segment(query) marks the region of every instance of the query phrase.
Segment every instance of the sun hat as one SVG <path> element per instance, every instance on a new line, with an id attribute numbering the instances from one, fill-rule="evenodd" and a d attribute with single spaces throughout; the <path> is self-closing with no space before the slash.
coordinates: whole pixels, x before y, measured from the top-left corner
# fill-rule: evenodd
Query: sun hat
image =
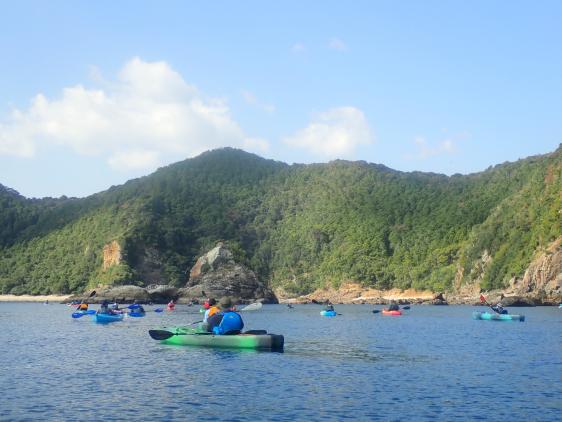
<path id="1" fill-rule="evenodd" d="M 234 304 L 231 298 L 227 296 L 222 298 L 221 298 L 219 302 L 219 307 L 223 310 L 227 309 L 232 308 Z"/>

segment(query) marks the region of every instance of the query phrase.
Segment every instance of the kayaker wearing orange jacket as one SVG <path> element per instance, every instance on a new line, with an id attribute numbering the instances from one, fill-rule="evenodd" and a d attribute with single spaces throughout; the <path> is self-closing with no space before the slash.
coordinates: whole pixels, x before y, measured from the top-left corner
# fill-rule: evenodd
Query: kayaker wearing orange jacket
<path id="1" fill-rule="evenodd" d="M 214 298 L 210 298 L 205 304 L 209 306 L 205 312 L 204 316 L 203 323 L 207 322 L 209 317 L 210 317 L 221 310 L 216 306 L 216 301 Z"/>

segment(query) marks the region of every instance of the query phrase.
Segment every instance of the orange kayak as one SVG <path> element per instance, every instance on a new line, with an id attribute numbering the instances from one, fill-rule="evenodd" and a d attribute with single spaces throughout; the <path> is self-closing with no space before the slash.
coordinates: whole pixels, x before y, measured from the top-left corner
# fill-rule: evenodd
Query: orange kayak
<path id="1" fill-rule="evenodd" d="M 401 311 L 397 311 L 395 310 L 391 311 L 384 309 L 382 311 L 383 316 L 384 315 L 398 316 L 402 315 L 402 313 Z"/>

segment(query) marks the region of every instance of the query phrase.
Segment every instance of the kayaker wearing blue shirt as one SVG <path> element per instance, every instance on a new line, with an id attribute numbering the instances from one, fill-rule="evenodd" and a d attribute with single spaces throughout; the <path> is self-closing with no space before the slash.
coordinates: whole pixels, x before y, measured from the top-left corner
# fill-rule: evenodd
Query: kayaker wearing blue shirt
<path id="1" fill-rule="evenodd" d="M 216 313 L 207 319 L 207 331 L 220 335 L 239 334 L 244 326 L 243 320 L 239 314 L 233 310 L 234 304 L 231 298 L 225 297 L 219 301 L 218 307 L 221 311 Z"/>

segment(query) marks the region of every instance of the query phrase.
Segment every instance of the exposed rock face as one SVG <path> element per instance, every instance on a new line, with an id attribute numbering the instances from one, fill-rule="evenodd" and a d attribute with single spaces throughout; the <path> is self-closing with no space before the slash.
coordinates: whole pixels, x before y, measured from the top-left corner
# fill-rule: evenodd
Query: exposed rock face
<path id="1" fill-rule="evenodd" d="M 510 295 L 526 297 L 535 303 L 539 302 L 544 303 L 556 304 L 562 302 L 562 236 L 550 245 L 546 251 L 535 259 L 530 265 L 522 278 L 514 278 L 510 281 L 510 285 L 506 292 L 506 296 Z"/>
<path id="2" fill-rule="evenodd" d="M 559 304 L 562 300 L 562 235 L 550 244 L 546 251 L 535 258 L 530 264 L 523 277 L 515 277 L 510 280 L 509 285 L 506 289 L 486 293 L 487 301 L 492 304 L 501 301 L 504 306 L 526 306 Z M 460 283 L 456 283 L 457 290 L 447 298 L 451 303 L 463 303 L 480 304 L 479 295 L 481 291 L 480 282 L 483 274 L 479 273 L 479 277 L 470 283 L 460 286 Z M 482 260 L 482 273 L 492 260 L 486 253 Z M 457 279 L 462 278 L 462 272 L 457 275 Z"/>
<path id="3" fill-rule="evenodd" d="M 157 303 L 167 303 L 172 299 L 176 299 L 178 296 L 178 289 L 172 286 L 164 285 L 153 285 L 146 288 L 152 302 Z"/>
<path id="4" fill-rule="evenodd" d="M 231 296 L 244 301 L 261 301 L 265 303 L 277 303 L 277 299 L 271 290 L 261 283 L 253 271 L 234 261 L 232 253 L 220 242 L 216 247 L 198 259 L 190 273 L 190 278 L 185 287 L 179 291 L 185 300 L 198 299 L 200 300 L 209 297 L 219 298 L 223 296 Z"/>
<path id="5" fill-rule="evenodd" d="M 282 303 L 325 303 L 330 302 L 334 304 L 386 304 L 393 300 L 400 304 L 418 303 L 419 304 L 447 304 L 441 293 L 435 293 L 428 291 L 419 291 L 412 289 L 403 290 L 395 289 L 385 291 L 364 287 L 357 283 L 351 282 L 343 283 L 339 288 L 329 288 L 319 289 L 308 295 L 296 297 L 292 297 L 281 289 L 277 289 L 276 293 Z"/>
<path id="6" fill-rule="evenodd" d="M 87 291 L 80 295 L 76 295 L 69 298 L 64 302 L 69 302 L 73 300 L 84 300 L 90 303 L 100 303 L 106 300 L 111 302 L 115 301 L 119 303 L 131 303 L 136 300 L 142 303 L 147 303 L 151 301 L 151 298 L 146 289 L 137 286 L 129 285 L 123 285 L 125 286 L 109 287 L 105 287 Z"/>
<path id="7" fill-rule="evenodd" d="M 115 240 L 110 243 L 105 245 L 103 249 L 103 269 L 105 270 L 111 266 L 120 264 L 122 257 L 121 248 L 118 242 Z"/>
<path id="8" fill-rule="evenodd" d="M 217 246 L 206 254 L 200 257 L 190 272 L 190 281 L 196 279 L 205 273 L 215 270 L 225 265 L 234 264 L 233 256 L 230 250 L 224 247 L 223 243 L 219 242 Z M 188 281 L 188 287 L 190 284 Z"/>

